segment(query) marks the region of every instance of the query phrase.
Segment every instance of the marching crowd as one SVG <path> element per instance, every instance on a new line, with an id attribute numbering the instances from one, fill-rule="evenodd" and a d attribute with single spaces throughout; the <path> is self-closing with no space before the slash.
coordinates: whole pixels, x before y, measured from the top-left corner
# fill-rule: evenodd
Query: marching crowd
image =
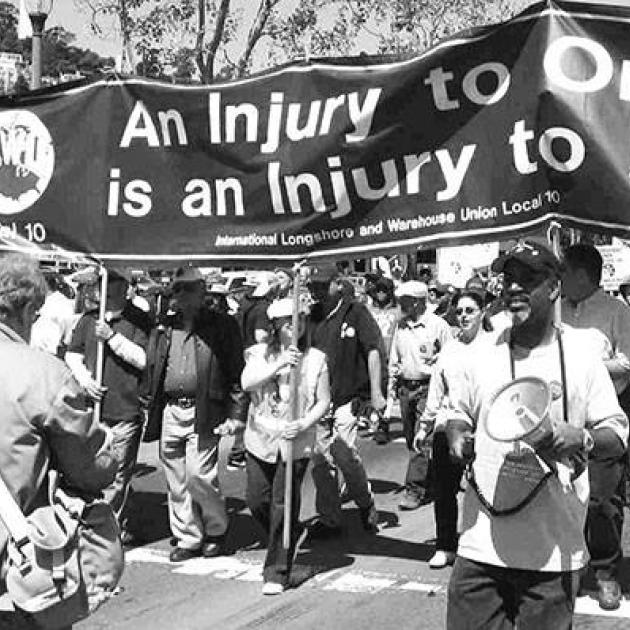
<path id="1" fill-rule="evenodd" d="M 54 274 L 43 275 L 35 262 L 16 254 L 0 259 L 0 402 L 4 425 L 0 437 L 0 474 L 26 514 L 45 501 L 44 477 L 54 467 L 69 486 L 91 494 L 102 492 L 118 518 L 124 543 L 135 542 L 128 517 L 134 502 L 131 481 L 141 441 L 157 440 L 166 481 L 173 562 L 224 554 L 229 520 L 218 479 L 220 437 L 235 436 L 228 466 L 245 470 L 247 505 L 267 538 L 262 593 L 275 596 L 287 589 L 299 533 L 301 485 L 310 463 L 318 517 L 307 527 L 309 537 L 330 538 L 342 533 L 342 494 L 356 502 L 365 532 L 378 532 L 378 509 L 359 450 L 359 429 L 368 425 L 377 444 L 388 443 L 393 404 L 397 402 L 409 456 L 399 508 L 410 511 L 433 502 L 437 549 L 428 564 L 436 570 L 451 565 L 446 622 L 449 629 L 571 628 L 576 597 L 588 566 L 596 577 L 598 605 L 609 611 L 619 607 L 623 595 L 619 584 L 630 400 L 630 306 L 600 289 L 602 260 L 595 246 L 572 244 L 560 259 L 537 241 L 522 241 L 493 262 L 501 289 L 491 292 L 482 276 L 472 277 L 463 289 L 444 294 L 425 268 L 418 279 L 395 281 L 380 274 L 369 278 L 366 304 L 337 266 L 319 266 L 299 283 L 304 287 L 294 299 L 291 288 L 299 269 L 277 269 L 271 277 L 238 292 L 236 308 L 217 290 L 209 291 L 201 271 L 189 265 L 177 269 L 161 292 L 144 298 L 134 293 L 132 277 L 127 269 L 108 269 L 107 294 L 102 297 L 97 274 L 81 277 L 83 308 L 79 315 Z M 522 402 L 532 381 L 548 399 L 539 414 L 527 400 L 520 409 L 538 422 L 520 435 L 498 440 L 491 427 L 498 413 L 508 415 L 499 394 L 509 387 L 511 402 Z M 287 461 L 292 466 L 291 535 L 288 546 L 283 539 Z M 528 438 L 544 421 L 548 430 L 536 441 Z M 0 548 L 6 548 L 7 534 L 0 526 Z M 461 516 L 457 497 L 465 485 Z"/>

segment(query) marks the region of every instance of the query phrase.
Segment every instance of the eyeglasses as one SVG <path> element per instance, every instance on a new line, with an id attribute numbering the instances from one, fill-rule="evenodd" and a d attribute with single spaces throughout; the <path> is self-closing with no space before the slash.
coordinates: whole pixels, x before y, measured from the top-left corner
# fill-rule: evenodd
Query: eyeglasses
<path id="1" fill-rule="evenodd" d="M 469 315 L 471 315 L 479 311 L 479 309 L 472 307 L 465 307 L 463 308 L 457 308 L 455 312 L 457 316 L 460 316 L 464 314 Z"/>

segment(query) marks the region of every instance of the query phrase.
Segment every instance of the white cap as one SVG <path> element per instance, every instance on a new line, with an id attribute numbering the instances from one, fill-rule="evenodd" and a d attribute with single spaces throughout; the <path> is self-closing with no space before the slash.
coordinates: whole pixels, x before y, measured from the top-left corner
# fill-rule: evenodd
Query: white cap
<path id="1" fill-rule="evenodd" d="M 290 298 L 282 298 L 271 303 L 267 310 L 267 314 L 270 319 L 274 319 L 286 317 L 292 317 L 293 307 L 293 300 Z"/>
<path id="2" fill-rule="evenodd" d="M 267 278 L 262 278 L 252 293 L 252 297 L 265 297 L 270 291 L 272 287 Z"/>
<path id="3" fill-rule="evenodd" d="M 274 319 L 286 317 L 292 317 L 293 309 L 293 298 L 289 297 L 278 299 L 273 301 L 267 310 L 268 319 Z M 298 312 L 307 316 L 310 311 L 310 306 L 305 299 L 304 300 L 301 295 L 298 304 Z"/>
<path id="4" fill-rule="evenodd" d="M 398 298 L 406 296 L 419 299 L 422 298 L 427 298 L 428 294 L 428 288 L 426 284 L 419 281 L 412 280 L 401 283 L 395 290 L 395 294 Z"/>

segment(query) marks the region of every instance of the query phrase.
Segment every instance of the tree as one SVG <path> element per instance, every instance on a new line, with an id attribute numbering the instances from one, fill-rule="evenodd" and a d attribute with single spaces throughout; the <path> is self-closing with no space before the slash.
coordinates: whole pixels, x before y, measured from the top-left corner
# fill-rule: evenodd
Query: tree
<path id="1" fill-rule="evenodd" d="M 16 8 L 12 3 L 4 1 L 0 1 L 0 50 L 8 52 L 22 53 L 22 44 L 18 39 L 17 35 L 18 17 L 18 12 Z"/>
<path id="2" fill-rule="evenodd" d="M 143 62 L 136 65 L 141 71 L 159 75 L 166 71 L 173 77 L 184 67 L 187 76 L 194 61 L 201 82 L 210 83 L 219 78 L 241 77 L 253 70 L 303 57 L 357 54 L 361 51 L 372 54 L 421 52 L 441 39 L 467 27 L 507 19 L 532 0 L 260 0 L 254 5 L 251 0 L 75 0 L 76 5 L 90 13 L 94 32 L 104 34 L 103 20 L 113 20 L 122 37 L 123 45 L 134 50 Z"/>
<path id="3" fill-rule="evenodd" d="M 420 53 L 445 38 L 465 29 L 484 24 L 506 20 L 531 3 L 531 0 L 300 0 L 292 15 L 278 16 L 268 31 L 272 40 L 271 55 L 275 63 L 282 63 L 298 57 L 347 55 L 362 52 L 370 54 L 397 54 Z"/>

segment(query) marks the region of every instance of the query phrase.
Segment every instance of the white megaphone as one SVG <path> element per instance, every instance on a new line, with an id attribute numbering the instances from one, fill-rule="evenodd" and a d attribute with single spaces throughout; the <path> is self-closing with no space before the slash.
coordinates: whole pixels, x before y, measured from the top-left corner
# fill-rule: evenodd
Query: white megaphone
<path id="1" fill-rule="evenodd" d="M 505 442 L 523 441 L 531 446 L 535 450 L 552 436 L 553 428 L 549 413 L 552 400 L 550 388 L 545 381 L 537 377 L 523 377 L 514 380 L 501 388 L 494 396 L 488 413 L 485 420 L 486 430 L 489 436 L 496 441 Z"/>

